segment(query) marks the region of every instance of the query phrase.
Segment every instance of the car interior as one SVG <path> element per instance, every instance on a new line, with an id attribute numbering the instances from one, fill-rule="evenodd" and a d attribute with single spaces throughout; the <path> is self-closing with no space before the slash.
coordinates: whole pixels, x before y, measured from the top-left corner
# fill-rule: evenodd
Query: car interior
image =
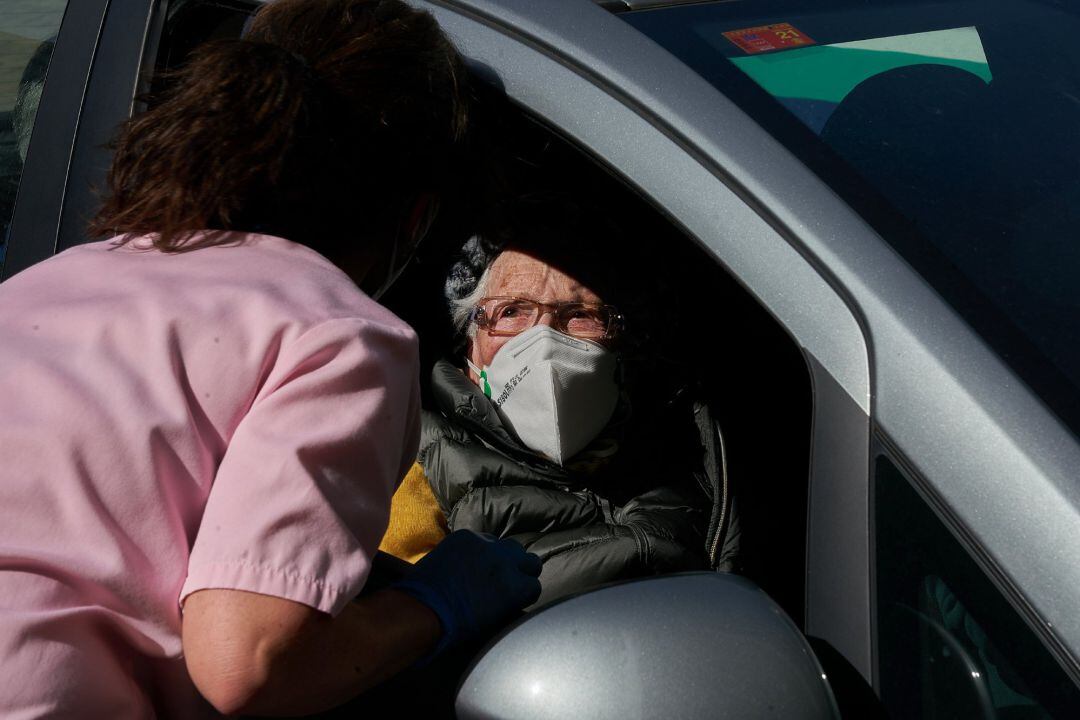
<path id="1" fill-rule="evenodd" d="M 730 480 L 734 486 L 742 520 L 742 573 L 760 586 L 802 627 L 811 421 L 811 390 L 808 369 L 797 345 L 751 295 L 671 219 L 598 162 L 523 109 L 508 101 L 497 86 L 479 74 L 475 79 L 474 141 L 477 157 L 466 170 L 472 180 L 459 184 L 455 197 L 443 199 L 441 213 L 413 263 L 382 301 L 416 329 L 421 339 L 422 377 L 437 359 L 452 355 L 451 327 L 442 293 L 446 270 L 488 206 L 510 196 L 554 191 L 607 213 L 625 233 L 625 251 L 641 267 L 652 267 L 656 277 L 636 279 L 650 294 L 640 304 L 657 317 L 638 340 L 649 348 L 650 361 L 641 368 L 658 389 L 644 404 L 674 402 L 688 386 L 703 394 L 724 435 Z M 209 39 L 239 35 L 253 4 L 230 0 L 190 0 L 170 4 L 157 53 L 156 76 L 180 66 L 190 50 Z"/>

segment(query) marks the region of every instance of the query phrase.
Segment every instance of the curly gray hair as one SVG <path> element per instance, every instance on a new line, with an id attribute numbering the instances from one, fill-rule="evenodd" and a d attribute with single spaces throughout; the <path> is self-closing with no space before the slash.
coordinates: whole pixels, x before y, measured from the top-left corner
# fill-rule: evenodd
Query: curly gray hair
<path id="1" fill-rule="evenodd" d="M 476 326 L 472 322 L 475 309 L 486 294 L 490 273 L 490 265 L 482 271 L 471 291 L 459 297 L 448 294 L 448 300 L 450 307 L 452 325 L 456 333 L 472 338 L 476 331 Z"/>
<path id="2" fill-rule="evenodd" d="M 584 280 L 595 281 L 608 292 L 614 294 L 618 283 L 612 260 L 625 252 L 606 252 L 622 233 L 601 211 L 586 207 L 559 194 L 546 193 L 520 197 L 495 209 L 486 229 L 470 237 L 462 247 L 446 278 L 444 292 L 455 333 L 459 339 L 473 337 L 476 329 L 473 319 L 475 309 L 488 290 L 491 265 L 507 246 L 517 247 L 557 265 L 573 268 Z"/>

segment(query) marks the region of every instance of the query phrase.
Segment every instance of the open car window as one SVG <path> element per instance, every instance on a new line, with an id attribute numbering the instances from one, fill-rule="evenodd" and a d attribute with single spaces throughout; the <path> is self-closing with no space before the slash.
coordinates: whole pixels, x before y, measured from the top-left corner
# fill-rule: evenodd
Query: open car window
<path id="1" fill-rule="evenodd" d="M 628 366 L 626 372 L 645 373 L 634 381 L 654 395 L 648 403 L 676 402 L 681 387 L 698 382 L 724 432 L 731 479 L 736 486 L 742 520 L 742 572 L 763 588 L 800 624 L 804 615 L 806 533 L 811 427 L 811 387 L 806 362 L 792 338 L 742 286 L 666 216 L 589 155 L 545 125 L 542 120 L 508 102 L 499 90 L 482 86 L 474 121 L 493 159 L 476 167 L 477 179 L 461 186 L 463 197 L 443 205 L 449 211 L 441 215 L 415 262 L 385 297 L 386 304 L 417 329 L 421 339 L 423 373 L 442 357 L 464 364 L 454 340 L 443 291 L 447 268 L 472 230 L 471 221 L 486 210 L 479 198 L 493 202 L 505 195 L 555 191 L 607 212 L 625 236 L 624 265 L 639 269 L 636 277 L 619 280 L 634 289 L 634 306 L 627 308 L 627 332 L 644 345 L 637 353 L 651 356 Z M 647 413 L 645 401 L 635 412 Z"/>

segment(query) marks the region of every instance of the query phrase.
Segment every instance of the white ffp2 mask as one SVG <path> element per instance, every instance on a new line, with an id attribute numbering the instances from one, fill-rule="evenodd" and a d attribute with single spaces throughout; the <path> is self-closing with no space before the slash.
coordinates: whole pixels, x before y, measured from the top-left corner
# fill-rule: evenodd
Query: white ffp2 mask
<path id="1" fill-rule="evenodd" d="M 524 445 L 561 465 L 587 446 L 608 423 L 617 405 L 619 393 L 616 377 L 617 361 L 616 355 L 597 343 L 577 339 L 561 333 L 546 325 L 537 325 L 511 339 L 497 351 L 490 365 L 482 369 L 469 362 L 470 368 L 480 376 L 480 387 L 493 403 L 504 423 L 514 432 Z"/>

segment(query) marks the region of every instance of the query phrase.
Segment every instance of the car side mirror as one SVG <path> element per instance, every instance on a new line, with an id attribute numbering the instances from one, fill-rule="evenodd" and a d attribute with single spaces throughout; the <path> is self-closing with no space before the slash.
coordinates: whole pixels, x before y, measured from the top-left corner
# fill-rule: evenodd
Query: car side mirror
<path id="1" fill-rule="evenodd" d="M 564 600 L 532 613 L 506 631 L 481 652 L 463 679 L 454 705 L 459 720 L 560 720 L 570 717 L 627 720 L 634 718 L 775 718 L 817 720 L 841 716 L 819 661 L 791 619 L 760 588 L 742 577 L 715 573 L 690 573 L 649 578 L 612 585 Z"/>

